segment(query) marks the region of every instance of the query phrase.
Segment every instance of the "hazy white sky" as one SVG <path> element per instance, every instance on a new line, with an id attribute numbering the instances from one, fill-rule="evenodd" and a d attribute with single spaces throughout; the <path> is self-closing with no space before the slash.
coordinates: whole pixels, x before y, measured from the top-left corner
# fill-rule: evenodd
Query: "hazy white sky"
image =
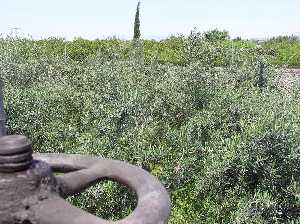
<path id="1" fill-rule="evenodd" d="M 244 38 L 266 38 L 278 35 L 300 35 L 300 0 L 141 0 L 141 32 L 143 38 L 163 38 L 173 34 L 187 34 L 195 27 L 200 31 L 204 31 L 215 28 L 228 30 L 232 37 L 240 36 Z M 75 37 L 80 37 L 92 39 L 116 36 L 122 38 L 131 38 L 133 34 L 133 24 L 137 0 L 1 0 L 0 19 L 0 32 L 4 35 L 8 34 L 11 28 L 17 27 L 20 35 L 30 35 L 35 38 L 41 38 L 53 36 L 71 39 Z"/>

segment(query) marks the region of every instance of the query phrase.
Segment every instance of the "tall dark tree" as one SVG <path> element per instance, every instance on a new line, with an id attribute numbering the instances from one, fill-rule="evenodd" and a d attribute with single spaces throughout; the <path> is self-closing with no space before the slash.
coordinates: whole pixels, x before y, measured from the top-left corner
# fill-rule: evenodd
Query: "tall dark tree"
<path id="1" fill-rule="evenodd" d="M 136 39 L 139 39 L 141 35 L 140 30 L 140 20 L 139 16 L 140 12 L 140 0 L 137 5 L 136 13 L 135 15 L 134 30 L 134 37 L 132 38 Z"/>

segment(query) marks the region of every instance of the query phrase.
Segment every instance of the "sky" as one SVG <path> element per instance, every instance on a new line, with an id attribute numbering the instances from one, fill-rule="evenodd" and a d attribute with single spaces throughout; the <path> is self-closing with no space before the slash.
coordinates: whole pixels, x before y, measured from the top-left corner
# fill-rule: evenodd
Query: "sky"
<path id="1" fill-rule="evenodd" d="M 142 38 L 149 39 L 160 39 L 179 34 L 188 35 L 193 28 L 200 32 L 214 29 L 227 30 L 232 38 L 239 36 L 246 39 L 263 39 L 281 35 L 300 35 L 300 0 L 141 0 L 140 18 Z M 11 33 L 23 36 L 30 36 L 35 39 L 54 37 L 62 37 L 69 40 L 78 37 L 90 39 L 114 37 L 129 39 L 133 37 L 133 25 L 137 0 L 0 0 L 1 4 L 0 13 L 0 34 L 4 36 Z"/>

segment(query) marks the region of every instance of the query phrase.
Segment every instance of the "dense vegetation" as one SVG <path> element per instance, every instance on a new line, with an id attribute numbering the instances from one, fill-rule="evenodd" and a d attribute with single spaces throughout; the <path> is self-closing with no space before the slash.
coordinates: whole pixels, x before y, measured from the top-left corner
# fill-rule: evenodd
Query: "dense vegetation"
<path id="1" fill-rule="evenodd" d="M 132 44 L 131 41 L 121 40 L 116 38 L 89 40 L 80 38 L 76 38 L 72 41 L 67 41 L 62 38 L 52 38 L 40 40 L 34 40 L 24 38 L 26 39 L 18 39 L 18 44 L 23 47 L 22 51 L 23 55 L 27 56 L 42 57 L 61 57 L 63 56 L 69 60 L 73 60 L 76 62 L 87 62 L 91 57 L 95 57 L 99 51 L 104 53 L 108 49 L 112 48 L 121 56 L 125 59 L 128 59 L 130 49 Z M 203 34 L 203 39 L 205 39 L 207 44 L 213 44 L 217 50 L 226 48 L 227 57 L 234 57 L 236 48 L 240 50 L 257 49 L 272 57 L 272 64 L 282 66 L 282 65 L 294 67 L 300 66 L 300 39 L 294 36 L 281 36 L 265 41 L 243 40 L 239 38 L 231 40 L 227 31 L 212 30 Z M 154 56 L 160 64 L 164 64 L 168 63 L 172 64 L 181 65 L 185 63 L 182 57 L 182 51 L 184 51 L 189 38 L 182 36 L 171 36 L 168 38 L 160 41 L 152 40 L 144 40 L 143 45 L 145 60 L 147 64 Z M 137 28 L 135 40 L 139 38 L 139 32 L 138 25 L 135 25 Z M 222 60 L 223 55 L 216 56 L 218 54 L 214 55 Z"/>
<path id="2" fill-rule="evenodd" d="M 273 49 L 275 53 L 276 51 L 276 56 L 273 63 L 280 65 L 295 66 L 300 66 L 300 39 L 294 36 L 279 36 L 281 37 L 273 38 L 270 40 L 265 42 L 264 45 L 266 48 Z"/>
<path id="3" fill-rule="evenodd" d="M 17 38 L 5 38 L 0 41 L 0 74 L 5 86 L 5 106 L 8 117 L 9 133 L 25 134 L 33 140 L 35 151 L 90 154 L 127 161 L 146 169 L 162 181 L 170 193 L 172 200 L 171 224 L 198 223 L 298 223 L 300 216 L 300 106 L 297 85 L 288 92 L 282 90 L 278 84 L 278 77 L 273 66 L 274 52 L 254 42 L 237 40 L 232 42 L 225 36 L 211 35 L 192 32 L 188 38 L 173 37 L 163 41 L 145 41 L 138 44 L 115 39 L 88 41 L 80 38 L 68 43 L 62 39 L 53 39 L 36 41 Z M 83 196 L 71 199 L 73 203 L 101 217 L 116 219 L 128 214 L 135 204 L 134 196 L 124 188 L 109 181 L 90 189 Z M 275 63 L 278 58 L 275 51 Z"/>

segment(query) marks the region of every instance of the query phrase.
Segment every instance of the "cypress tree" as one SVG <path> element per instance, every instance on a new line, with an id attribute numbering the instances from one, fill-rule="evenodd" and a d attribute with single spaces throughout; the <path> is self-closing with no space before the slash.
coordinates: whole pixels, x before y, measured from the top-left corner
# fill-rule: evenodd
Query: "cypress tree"
<path id="1" fill-rule="evenodd" d="M 136 13 L 135 15 L 134 30 L 134 37 L 132 38 L 136 39 L 140 39 L 141 34 L 140 31 L 140 20 L 139 16 L 140 8 L 140 0 L 137 5 Z"/>

